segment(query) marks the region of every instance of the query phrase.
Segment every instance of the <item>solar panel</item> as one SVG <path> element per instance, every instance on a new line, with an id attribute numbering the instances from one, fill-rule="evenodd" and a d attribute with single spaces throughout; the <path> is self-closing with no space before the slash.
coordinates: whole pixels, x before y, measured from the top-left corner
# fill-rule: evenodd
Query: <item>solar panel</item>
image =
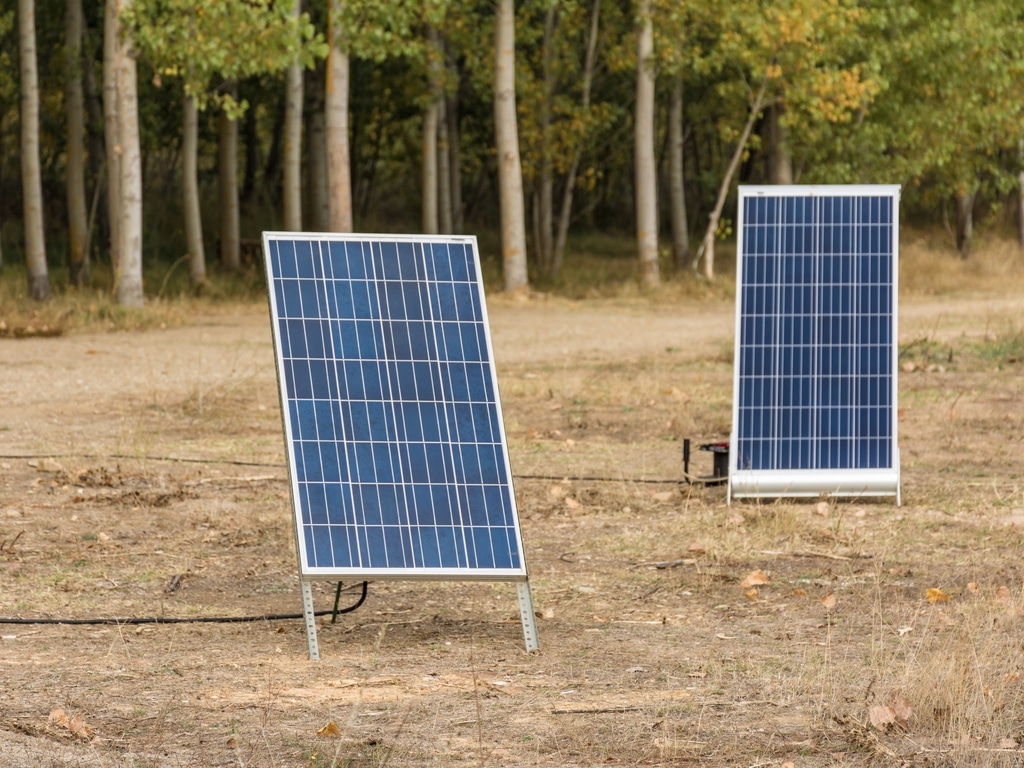
<path id="1" fill-rule="evenodd" d="M 301 578 L 412 578 L 525 581 L 527 575 L 499 399 L 475 238 L 264 233 L 264 247 L 300 566 Z"/>
<path id="2" fill-rule="evenodd" d="M 737 270 L 737 307 L 734 394 L 729 481 L 729 497 L 894 495 L 900 498 L 896 408 L 898 218 L 899 186 L 741 186 L 739 192 Z"/>

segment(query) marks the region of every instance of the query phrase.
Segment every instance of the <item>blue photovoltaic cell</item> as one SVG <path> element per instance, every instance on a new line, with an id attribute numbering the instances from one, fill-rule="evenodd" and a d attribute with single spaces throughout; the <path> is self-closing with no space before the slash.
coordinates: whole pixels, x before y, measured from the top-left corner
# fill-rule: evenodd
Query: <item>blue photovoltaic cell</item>
<path id="1" fill-rule="evenodd" d="M 826 187 L 807 194 L 777 193 L 761 188 L 757 194 L 740 192 L 741 248 L 739 270 L 736 412 L 733 467 L 737 470 L 891 469 L 895 461 L 894 393 L 896 197 L 891 188 L 830 193 Z"/>
<path id="2" fill-rule="evenodd" d="M 298 530 L 301 567 L 304 574 L 337 575 L 386 572 L 459 576 L 524 575 L 520 537 L 497 394 L 474 238 L 412 238 L 377 236 L 305 236 L 281 233 L 263 236 Z"/>

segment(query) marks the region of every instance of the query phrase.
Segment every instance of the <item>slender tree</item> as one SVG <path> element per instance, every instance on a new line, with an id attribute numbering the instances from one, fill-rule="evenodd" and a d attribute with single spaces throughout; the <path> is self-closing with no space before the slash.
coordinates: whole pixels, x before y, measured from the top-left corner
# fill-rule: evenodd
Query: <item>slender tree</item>
<path id="1" fill-rule="evenodd" d="M 118 147 L 120 151 L 119 263 L 116 295 L 120 304 L 132 307 L 142 307 L 144 299 L 142 265 L 143 227 L 142 209 L 143 201 L 140 137 L 139 128 L 136 56 L 130 33 L 118 23 L 115 36 L 118 41 L 115 54 L 117 90 Z M 109 0 L 115 4 L 118 17 L 129 6 L 132 0 Z"/>
<path id="2" fill-rule="evenodd" d="M 82 0 L 66 0 L 66 99 L 67 129 L 66 192 L 68 215 L 69 264 L 69 282 L 76 286 L 84 285 L 88 277 L 88 254 L 87 250 L 88 226 L 85 181 L 85 117 L 83 83 L 83 23 Z"/>
<path id="3" fill-rule="evenodd" d="M 32 298 L 42 301 L 50 298 L 51 293 L 46 254 L 44 233 L 42 188 L 39 147 L 39 94 L 36 47 L 35 10 L 33 0 L 18 0 L 19 32 L 19 49 L 21 69 L 21 136 L 23 211 L 25 235 L 25 250 L 29 281 L 29 292 Z"/>
<path id="4" fill-rule="evenodd" d="M 120 255 L 121 202 L 120 181 L 121 150 L 119 143 L 117 55 L 120 44 L 119 38 L 118 11 L 116 0 L 106 0 L 104 8 L 103 51 L 103 104 L 108 213 L 109 253 L 115 284 L 119 273 Z"/>
<path id="5" fill-rule="evenodd" d="M 237 270 L 241 267 L 240 248 L 240 222 L 238 172 L 238 120 L 232 117 L 226 108 L 222 108 L 218 119 L 218 189 L 220 205 L 220 257 L 222 267 L 231 270 Z M 230 88 L 231 98 L 237 98 L 237 89 L 233 83 Z"/>
<path id="6" fill-rule="evenodd" d="M 515 78 L 515 15 L 514 0 L 499 0 L 496 12 L 495 64 L 494 97 L 496 143 L 498 165 L 504 287 L 507 292 L 518 292 L 528 288 L 524 201 L 516 109 Z"/>
<path id="7" fill-rule="evenodd" d="M 431 24 L 427 24 L 427 43 L 426 50 L 428 78 L 428 101 L 423 114 L 421 145 L 421 229 L 424 234 L 433 235 L 440 231 L 438 216 L 438 128 L 442 93 L 439 78 L 440 68 L 436 28 Z"/>
<path id="8" fill-rule="evenodd" d="M 286 70 L 285 116 L 283 162 L 283 171 L 284 230 L 299 232 L 302 228 L 301 185 L 301 160 L 303 112 L 303 69 L 297 54 Z M 295 19 L 299 18 L 301 7 L 299 0 L 295 0 L 294 11 Z"/>
<path id="9" fill-rule="evenodd" d="M 683 80 L 682 73 L 675 74 L 669 110 L 669 166 L 670 216 L 672 235 L 673 264 L 676 271 L 682 271 L 687 267 L 690 259 L 690 250 L 685 191 L 684 153 L 683 106 Z"/>
<path id="10" fill-rule="evenodd" d="M 328 27 L 328 53 L 325 102 L 325 131 L 329 209 L 329 229 L 335 232 L 351 232 L 353 228 L 353 214 L 350 157 L 349 123 L 350 62 L 342 23 L 344 8 L 344 0 L 330 0 Z"/>
<path id="11" fill-rule="evenodd" d="M 647 287 L 659 286 L 658 241 L 657 174 L 654 143 L 655 139 L 654 117 L 655 113 L 655 76 L 653 59 L 653 25 L 650 0 L 641 0 L 639 11 L 639 26 L 637 38 L 637 88 L 635 122 L 635 187 L 636 225 L 641 284 Z"/>
<path id="12" fill-rule="evenodd" d="M 195 97 L 185 92 L 183 108 L 182 175 L 185 229 L 190 283 L 194 288 L 199 289 L 206 283 L 206 267 L 198 183 L 198 112 Z"/>

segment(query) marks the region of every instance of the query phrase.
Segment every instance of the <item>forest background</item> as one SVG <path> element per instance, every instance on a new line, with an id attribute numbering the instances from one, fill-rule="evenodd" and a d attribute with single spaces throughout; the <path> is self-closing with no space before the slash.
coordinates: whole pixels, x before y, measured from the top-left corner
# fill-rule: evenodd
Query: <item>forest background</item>
<path id="1" fill-rule="evenodd" d="M 300 8 L 288 0 L 17 0 L 17 8 L 0 6 L 0 254 L 3 282 L 40 301 L 76 285 L 108 294 L 120 304 L 139 306 L 149 297 L 214 289 L 260 260 L 256 239 L 263 230 L 477 233 L 488 276 L 507 290 L 567 290 L 583 271 L 654 286 L 665 280 L 714 279 L 714 241 L 731 238 L 736 183 L 901 183 L 904 221 L 949 233 L 950 258 L 969 258 L 976 228 L 1005 236 L 1015 223 L 1024 248 L 1024 12 L 1014 0 L 523 0 L 307 0 Z"/>

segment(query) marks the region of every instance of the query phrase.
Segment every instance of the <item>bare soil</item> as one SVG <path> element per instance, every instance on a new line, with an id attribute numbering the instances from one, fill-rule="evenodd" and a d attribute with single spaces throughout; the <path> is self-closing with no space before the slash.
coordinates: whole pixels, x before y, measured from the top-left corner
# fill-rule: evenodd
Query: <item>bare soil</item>
<path id="1" fill-rule="evenodd" d="M 682 485 L 681 441 L 727 438 L 731 416 L 733 307 L 729 303 L 655 304 L 640 301 L 491 300 L 492 333 L 540 634 L 541 652 L 526 654 L 512 584 L 374 582 L 364 607 L 318 626 L 322 661 L 310 663 L 301 620 L 143 625 L 0 625 L 0 766 L 668 766 L 1021 765 L 1024 761 L 1024 571 L 1021 541 L 1024 507 L 1024 299 L 999 295 L 906 299 L 901 308 L 900 439 L 904 505 L 874 501 L 726 504 L 724 489 Z M 276 383 L 266 311 L 258 305 L 237 313 L 200 316 L 184 328 L 0 341 L 0 616 L 30 618 L 243 616 L 301 611 Z M 331 607 L 334 584 L 316 584 L 317 609 Z M 768 584 L 741 586 L 756 569 Z"/>

